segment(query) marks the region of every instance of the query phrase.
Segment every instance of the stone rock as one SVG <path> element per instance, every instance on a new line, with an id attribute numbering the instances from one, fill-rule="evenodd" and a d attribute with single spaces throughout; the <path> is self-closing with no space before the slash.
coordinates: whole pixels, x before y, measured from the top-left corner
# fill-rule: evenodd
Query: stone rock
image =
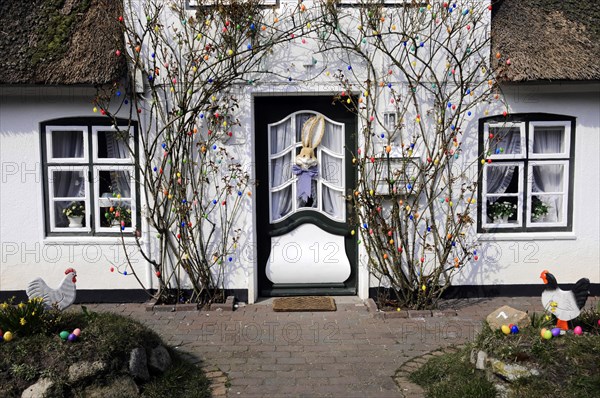
<path id="1" fill-rule="evenodd" d="M 487 316 L 486 320 L 488 324 L 492 330 L 496 330 L 500 329 L 502 325 L 507 325 L 512 324 L 517 325 L 520 329 L 528 327 L 531 323 L 528 315 L 524 312 L 513 308 L 509 306 L 502 306 Z"/>
<path id="2" fill-rule="evenodd" d="M 483 351 L 480 350 L 477 354 L 476 363 L 475 362 L 476 369 L 483 370 L 485 369 L 485 367 L 487 359 L 487 354 Z"/>
<path id="3" fill-rule="evenodd" d="M 129 366 L 129 371 L 132 376 L 137 379 L 141 380 L 146 381 L 150 380 L 150 376 L 147 364 L 147 360 L 146 351 L 142 348 L 136 348 L 131 351 L 130 355 Z"/>
<path id="4" fill-rule="evenodd" d="M 48 378 L 41 378 L 34 384 L 25 390 L 24 391 L 21 396 L 23 398 L 42 398 L 46 397 L 50 388 L 55 384 Z"/>
<path id="5" fill-rule="evenodd" d="M 535 376 L 539 376 L 540 372 L 536 369 L 531 369 L 521 365 L 515 364 L 509 364 L 499 360 L 491 358 L 493 359 L 490 359 L 491 369 L 493 373 L 508 381 L 513 382 L 521 378 Z"/>
<path id="6" fill-rule="evenodd" d="M 155 372 L 162 373 L 167 370 L 171 363 L 171 358 L 169 352 L 163 345 L 159 345 L 151 350 L 149 356 L 148 365 L 151 370 Z"/>
<path id="7" fill-rule="evenodd" d="M 139 396 L 139 389 L 134 380 L 130 377 L 123 377 L 116 379 L 106 386 L 91 386 L 85 389 L 83 396 L 90 398 L 130 398 Z"/>
<path id="8" fill-rule="evenodd" d="M 70 383 L 74 383 L 82 380 L 96 375 L 100 373 L 106 369 L 107 365 L 105 362 L 98 361 L 92 362 L 87 361 L 83 361 L 71 365 L 68 370 L 68 379 Z"/>

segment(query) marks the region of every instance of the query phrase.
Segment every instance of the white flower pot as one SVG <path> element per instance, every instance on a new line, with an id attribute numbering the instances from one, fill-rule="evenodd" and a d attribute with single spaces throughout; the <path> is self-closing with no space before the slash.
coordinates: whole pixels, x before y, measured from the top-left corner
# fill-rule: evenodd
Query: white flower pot
<path id="1" fill-rule="evenodd" d="M 508 223 L 508 217 L 510 216 L 505 215 L 503 216 L 501 216 L 494 218 L 494 223 L 499 224 L 503 224 Z"/>
<path id="2" fill-rule="evenodd" d="M 82 226 L 83 216 L 70 216 L 72 217 L 67 217 L 69 221 L 69 227 L 72 228 L 81 228 Z"/>

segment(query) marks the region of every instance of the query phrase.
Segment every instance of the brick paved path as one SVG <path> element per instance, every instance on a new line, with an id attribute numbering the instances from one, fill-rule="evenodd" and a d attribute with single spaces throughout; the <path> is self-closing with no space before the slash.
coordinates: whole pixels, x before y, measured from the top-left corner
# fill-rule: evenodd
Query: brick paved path
<path id="1" fill-rule="evenodd" d="M 95 311 L 111 311 L 135 318 L 152 328 L 170 345 L 186 353 L 206 366 L 215 366 L 227 373 L 230 381 L 227 397 L 282 396 L 316 397 L 320 396 L 343 397 L 400 397 L 404 396 L 392 379 L 396 371 L 404 362 L 438 348 L 462 344 L 476 336 L 486 315 L 505 304 L 524 310 L 542 311 L 540 297 L 520 298 L 498 298 L 454 303 L 459 316 L 376 320 L 360 299 L 353 297 L 335 298 L 339 309 L 335 312 L 277 313 L 272 311 L 270 301 L 238 308 L 235 312 L 147 312 L 142 304 L 101 304 L 87 306 Z"/>

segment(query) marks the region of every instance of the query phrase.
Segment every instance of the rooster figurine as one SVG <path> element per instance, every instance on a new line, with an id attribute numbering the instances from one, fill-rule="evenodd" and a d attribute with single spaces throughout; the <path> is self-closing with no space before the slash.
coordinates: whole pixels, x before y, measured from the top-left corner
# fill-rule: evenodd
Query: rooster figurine
<path id="1" fill-rule="evenodd" d="M 590 293 L 589 291 L 590 281 L 586 278 L 582 278 L 576 282 L 572 290 L 568 291 L 561 290 L 558 286 L 556 278 L 549 271 L 545 270 L 541 273 L 540 277 L 547 286 L 542 295 L 542 303 L 545 309 L 555 315 L 558 319 L 556 327 L 565 330 L 569 330 L 568 322 L 580 315 L 581 310 L 584 306 Z"/>
<path id="2" fill-rule="evenodd" d="M 29 283 L 26 290 L 27 295 L 30 299 L 37 298 L 41 298 L 46 307 L 50 308 L 54 306 L 60 310 L 64 310 L 74 303 L 76 294 L 76 271 L 72 268 L 68 268 L 65 272 L 66 276 L 58 288 L 59 289 L 51 289 L 41 278 L 37 278 Z"/>

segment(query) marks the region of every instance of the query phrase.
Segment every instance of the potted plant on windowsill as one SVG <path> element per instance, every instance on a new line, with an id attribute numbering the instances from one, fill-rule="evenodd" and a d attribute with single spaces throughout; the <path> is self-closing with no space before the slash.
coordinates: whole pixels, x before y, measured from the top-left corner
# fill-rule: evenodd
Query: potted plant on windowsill
<path id="1" fill-rule="evenodd" d="M 509 218 L 515 214 L 517 205 L 506 201 L 502 202 L 494 202 L 488 206 L 488 215 L 492 218 L 493 222 L 497 224 L 502 223 L 507 223 Z"/>
<path id="2" fill-rule="evenodd" d="M 549 206 L 544 203 L 540 201 L 535 203 L 534 204 L 532 210 L 531 217 L 534 222 L 544 222 L 545 218 L 549 211 Z"/>
<path id="3" fill-rule="evenodd" d="M 120 206 L 114 207 L 112 205 L 104 215 L 110 226 L 119 226 L 123 231 L 126 226 L 131 226 L 131 209 L 126 207 Z"/>
<path id="4" fill-rule="evenodd" d="M 71 202 L 69 206 L 63 209 L 63 214 L 68 218 L 69 222 L 69 228 L 80 228 L 84 225 L 82 225 L 83 218 L 85 214 L 85 205 L 81 202 Z"/>

